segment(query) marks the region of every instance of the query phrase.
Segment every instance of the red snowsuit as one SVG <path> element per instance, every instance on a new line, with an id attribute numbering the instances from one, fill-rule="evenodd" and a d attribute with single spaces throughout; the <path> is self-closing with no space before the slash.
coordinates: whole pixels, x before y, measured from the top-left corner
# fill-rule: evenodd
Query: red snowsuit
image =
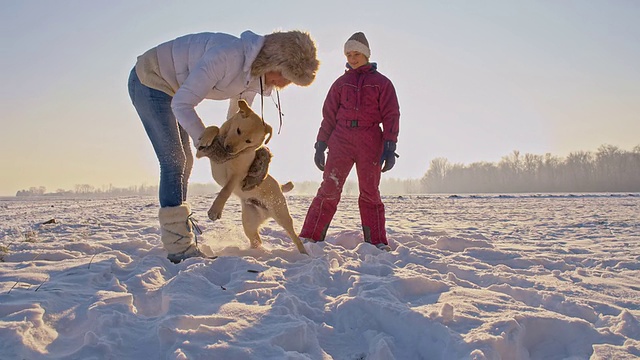
<path id="1" fill-rule="evenodd" d="M 387 244 L 385 225 L 385 209 L 380 197 L 379 186 L 381 175 L 381 159 L 384 141 L 388 140 L 396 142 L 399 131 L 399 105 L 393 84 L 389 79 L 377 71 L 375 62 L 347 71 L 333 83 L 328 93 L 323 106 L 323 118 L 316 141 L 325 141 L 329 147 L 321 185 L 307 213 L 300 236 L 318 241 L 324 240 L 329 225 L 337 209 L 344 184 L 355 162 L 359 187 L 359 197 L 358 202 L 365 241 L 375 245 L 381 243 Z"/>

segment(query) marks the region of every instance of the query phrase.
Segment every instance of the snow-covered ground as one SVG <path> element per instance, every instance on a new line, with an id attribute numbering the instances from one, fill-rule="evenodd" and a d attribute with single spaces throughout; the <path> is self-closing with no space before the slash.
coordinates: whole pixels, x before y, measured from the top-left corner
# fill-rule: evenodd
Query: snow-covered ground
<path id="1" fill-rule="evenodd" d="M 344 197 L 324 243 L 306 245 L 312 256 L 299 255 L 283 230 L 271 221 L 263 228 L 264 249 L 250 250 L 240 227 L 239 203 L 233 198 L 216 224 L 205 217 L 213 196 L 194 197 L 190 202 L 204 233 L 200 240 L 203 251 L 221 256 L 215 260 L 190 259 L 176 266 L 168 261 L 160 244 L 156 197 L 93 199 L 5 199 L 0 201 L 0 331 L 0 359 L 484 359 L 634 359 L 640 357 L 640 198 L 639 194 L 563 195 L 401 196 L 385 197 L 388 233 L 393 251 L 386 254 L 362 242 L 356 197 Z M 287 200 L 299 231 L 311 196 L 292 195 Z"/>

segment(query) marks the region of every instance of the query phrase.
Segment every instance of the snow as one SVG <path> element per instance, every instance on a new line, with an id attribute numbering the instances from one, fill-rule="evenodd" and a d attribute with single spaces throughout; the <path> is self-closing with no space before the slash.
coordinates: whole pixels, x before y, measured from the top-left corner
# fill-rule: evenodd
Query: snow
<path id="1" fill-rule="evenodd" d="M 344 197 L 324 243 L 306 244 L 310 257 L 298 253 L 282 228 L 271 221 L 262 229 L 263 249 L 250 249 L 240 226 L 239 203 L 232 198 L 218 223 L 205 218 L 214 195 L 193 197 L 189 202 L 204 231 L 199 244 L 206 253 L 220 255 L 216 260 L 191 259 L 176 265 L 168 261 L 160 243 L 156 197 L 72 199 L 68 198 L 1 199 L 0 209 L 0 358 L 5 359 L 492 359 L 634 359 L 640 357 L 640 194 L 573 194 L 384 196 L 391 253 L 382 252 L 362 240 L 356 197 Z M 291 195 L 287 198 L 297 229 L 301 227 L 311 196 Z"/>

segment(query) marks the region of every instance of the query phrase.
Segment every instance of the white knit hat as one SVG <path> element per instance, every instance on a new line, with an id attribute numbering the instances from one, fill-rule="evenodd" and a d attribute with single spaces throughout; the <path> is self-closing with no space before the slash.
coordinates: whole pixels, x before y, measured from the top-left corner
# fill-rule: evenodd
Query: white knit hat
<path id="1" fill-rule="evenodd" d="M 356 32 L 348 39 L 344 46 L 344 52 L 346 56 L 348 52 L 355 51 L 362 53 L 365 57 L 370 58 L 371 51 L 369 47 L 369 44 L 363 32 Z"/>

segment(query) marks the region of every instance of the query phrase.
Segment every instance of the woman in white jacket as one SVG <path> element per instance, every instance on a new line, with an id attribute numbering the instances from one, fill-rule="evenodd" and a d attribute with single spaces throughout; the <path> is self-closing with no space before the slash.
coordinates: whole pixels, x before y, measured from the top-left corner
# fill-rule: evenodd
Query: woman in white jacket
<path id="1" fill-rule="evenodd" d="M 299 31 L 277 32 L 262 36 L 246 30 L 238 37 L 222 33 L 202 33 L 186 35 L 158 45 L 139 56 L 129 78 L 129 94 L 147 133 L 160 163 L 159 214 L 162 241 L 171 262 L 178 263 L 186 258 L 205 255 L 197 248 L 190 218 L 191 212 L 186 200 L 188 179 L 193 165 L 193 157 L 189 136 L 196 147 L 205 127 L 194 108 L 204 99 L 231 100 L 227 117 L 237 112 L 237 100 L 244 99 L 251 105 L 257 93 L 269 96 L 274 88 L 279 89 L 291 83 L 301 86 L 308 86 L 314 81 L 319 65 L 315 43 L 307 33 Z"/>

